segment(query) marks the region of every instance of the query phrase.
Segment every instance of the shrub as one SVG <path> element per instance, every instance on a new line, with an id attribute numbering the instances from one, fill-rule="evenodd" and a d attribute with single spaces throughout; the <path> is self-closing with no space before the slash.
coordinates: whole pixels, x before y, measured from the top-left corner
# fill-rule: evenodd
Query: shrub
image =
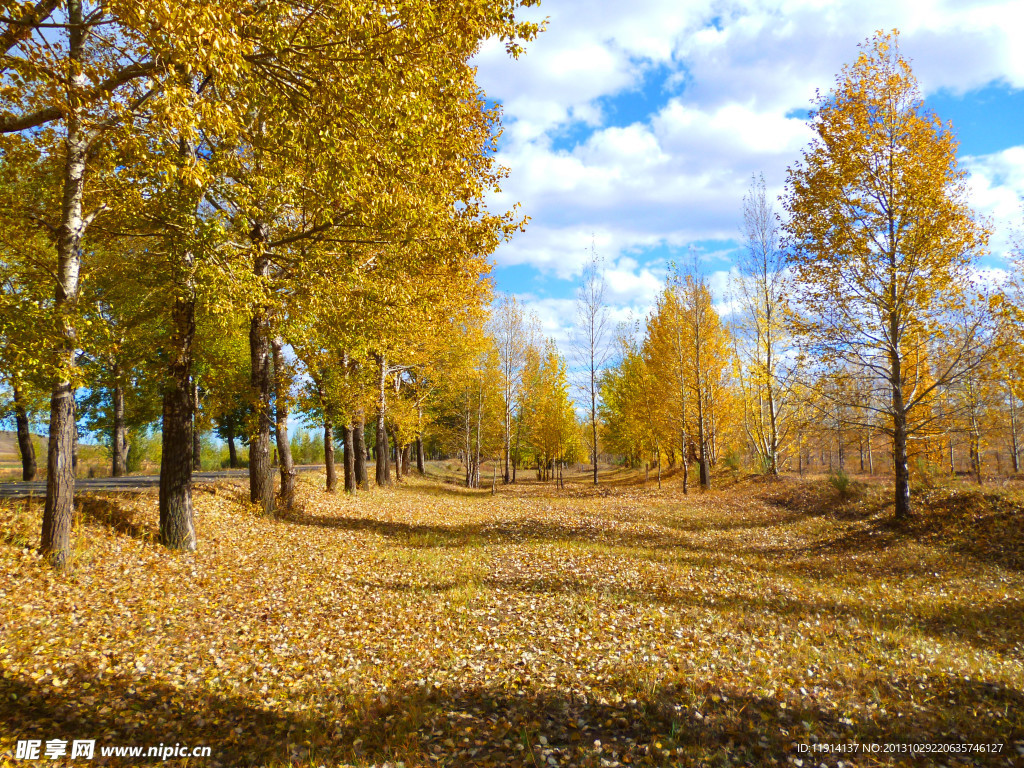
<path id="1" fill-rule="evenodd" d="M 324 462 L 324 447 L 322 437 L 318 434 L 312 434 L 308 430 L 299 428 L 293 435 L 290 442 L 294 463 L 299 464 L 320 464 Z"/>
<path id="2" fill-rule="evenodd" d="M 736 473 L 740 471 L 742 465 L 741 454 L 734 448 L 730 448 L 723 456 L 722 460 L 723 464 L 726 468 L 734 473 Z"/>
<path id="3" fill-rule="evenodd" d="M 850 477 L 842 470 L 838 470 L 828 475 L 828 482 L 836 491 L 841 498 L 847 498 L 853 495 L 853 483 Z"/>
<path id="4" fill-rule="evenodd" d="M 922 456 L 920 456 L 915 459 L 910 468 L 912 492 L 917 493 L 927 490 L 936 488 L 936 479 L 941 470 L 932 462 Z"/>
<path id="5" fill-rule="evenodd" d="M 157 430 L 129 430 L 127 435 L 128 449 L 126 460 L 126 468 L 129 473 L 134 473 L 143 469 L 144 464 L 159 467 L 162 452 L 161 437 Z"/>

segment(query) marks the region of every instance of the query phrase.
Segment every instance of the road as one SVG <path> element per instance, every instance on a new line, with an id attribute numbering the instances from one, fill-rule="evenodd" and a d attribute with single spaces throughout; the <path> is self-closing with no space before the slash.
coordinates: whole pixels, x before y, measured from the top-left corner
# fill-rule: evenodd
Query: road
<path id="1" fill-rule="evenodd" d="M 75 487 L 76 495 L 80 493 L 138 493 L 157 488 L 159 484 L 159 475 L 135 475 L 119 478 L 80 478 L 76 480 Z M 44 497 L 46 492 L 46 481 L 35 481 L 31 482 L 16 481 L 0 483 L 0 498 L 15 498 Z M 194 472 L 192 478 L 194 483 L 205 483 L 232 478 L 248 478 L 248 469 L 203 472 Z M 323 470 L 324 465 L 305 465 L 295 467 L 300 472 Z"/>

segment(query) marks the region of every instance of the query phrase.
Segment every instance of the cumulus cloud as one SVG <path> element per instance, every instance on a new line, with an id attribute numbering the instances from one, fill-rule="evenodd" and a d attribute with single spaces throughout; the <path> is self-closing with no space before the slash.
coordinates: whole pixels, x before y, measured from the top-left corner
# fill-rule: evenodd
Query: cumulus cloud
<path id="1" fill-rule="evenodd" d="M 1005 259 L 1009 256 L 1013 237 L 1024 222 L 1024 210 L 1021 205 L 1024 200 L 1024 145 L 1009 148 L 993 154 L 963 158 L 962 165 L 969 173 L 970 198 L 974 208 L 993 222 L 995 230 L 990 244 L 994 254 Z"/>
<path id="2" fill-rule="evenodd" d="M 763 173 L 772 198 L 782 192 L 786 167 L 796 161 L 811 137 L 803 115 L 817 89 L 828 91 L 841 67 L 855 58 L 858 44 L 879 29 L 901 29 L 901 45 L 926 93 L 942 90 L 959 94 L 994 82 L 1024 88 L 1024 46 L 1019 45 L 1016 32 L 1024 26 L 1024 4 L 1014 0 L 806 0 L 692 0 L 639 0 L 626 4 L 604 0 L 562 0 L 530 10 L 549 25 L 519 61 L 509 61 L 498 43 L 485 46 L 477 58 L 480 82 L 490 96 L 504 103 L 506 128 L 499 158 L 512 172 L 493 204 L 506 208 L 517 201 L 532 221 L 526 232 L 497 251 L 499 265 L 532 265 L 554 281 L 550 292 L 565 297 L 588 259 L 591 240 L 608 261 L 617 312 L 651 304 L 665 273 L 648 255 L 703 240 L 734 240 L 738 236 L 741 200 L 754 173 Z M 972 202 L 1004 232 L 1006 221 L 1020 219 L 1020 197 L 1024 192 L 1024 146 L 963 161 L 970 173 Z M 642 90 L 652 101 L 644 113 L 616 115 L 609 101 Z M 537 303 L 550 328 L 557 327 L 564 305 Z M 1005 250 L 1006 237 L 1001 233 L 994 241 L 995 250 Z"/>

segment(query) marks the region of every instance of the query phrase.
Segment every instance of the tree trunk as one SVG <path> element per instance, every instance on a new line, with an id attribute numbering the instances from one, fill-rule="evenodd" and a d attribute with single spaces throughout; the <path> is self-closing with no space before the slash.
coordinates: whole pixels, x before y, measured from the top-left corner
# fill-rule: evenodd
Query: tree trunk
<path id="1" fill-rule="evenodd" d="M 201 438 L 202 436 L 199 431 L 199 383 L 194 377 L 192 380 L 192 472 L 201 472 L 203 468 L 203 444 Z"/>
<path id="2" fill-rule="evenodd" d="M 383 417 L 379 413 L 376 426 L 375 455 L 375 481 L 379 487 L 389 486 L 391 482 L 390 443 Z"/>
<path id="3" fill-rule="evenodd" d="M 466 470 L 465 481 L 465 487 L 470 488 L 472 480 L 471 427 L 471 407 L 469 391 L 467 387 L 466 394 L 465 429 L 464 432 L 464 458 Z"/>
<path id="4" fill-rule="evenodd" d="M 119 383 L 115 383 L 112 390 L 113 412 L 112 451 L 112 477 L 122 477 L 127 474 L 126 459 L 126 436 L 124 394 L 123 388 Z M 119 372 L 115 366 L 114 372 L 116 377 Z"/>
<path id="5" fill-rule="evenodd" d="M 480 485 L 481 442 L 482 412 L 484 404 L 483 382 L 481 378 L 477 412 L 477 419 L 475 449 L 473 487 L 477 489 Z"/>
<path id="6" fill-rule="evenodd" d="M 911 509 L 910 504 L 910 494 L 909 473 L 907 461 L 907 439 L 905 417 L 902 406 L 902 394 L 898 387 L 894 387 L 894 423 L 893 454 L 895 489 L 895 518 L 901 520 L 909 518 Z"/>
<path id="7" fill-rule="evenodd" d="M 344 425 L 342 429 L 344 472 L 344 489 L 346 493 L 354 493 L 356 489 L 355 468 L 356 458 L 354 444 L 354 430 L 352 424 L 350 423 Z"/>
<path id="8" fill-rule="evenodd" d="M 520 413 L 517 419 L 515 447 L 512 464 L 512 473 L 511 482 L 515 485 L 517 478 L 517 470 L 521 455 L 520 452 L 520 445 L 522 421 L 521 408 Z"/>
<path id="9" fill-rule="evenodd" d="M 707 489 L 710 487 L 710 479 L 708 471 L 707 450 L 703 410 L 702 397 L 698 391 L 698 430 L 699 452 L 699 481 L 702 488 Z"/>
<path id="10" fill-rule="evenodd" d="M 391 485 L 389 458 L 389 446 L 385 424 L 386 410 L 386 385 L 387 373 L 386 358 L 378 353 L 375 357 L 378 367 L 378 392 L 376 433 L 376 484 L 380 487 Z"/>
<path id="11" fill-rule="evenodd" d="M 337 486 L 337 480 L 335 462 L 334 437 L 333 424 L 330 418 L 326 418 L 324 424 L 324 446 L 326 473 L 326 490 L 332 493 L 336 492 Z"/>
<path id="12" fill-rule="evenodd" d="M 74 392 L 72 398 L 72 417 L 74 423 L 72 437 L 72 470 L 77 478 L 77 473 L 79 461 L 79 442 L 80 434 L 77 422 L 77 404 L 74 400 Z"/>
<path id="13" fill-rule="evenodd" d="M 195 330 L 195 302 L 191 294 L 176 300 L 172 313 L 173 331 L 171 347 L 173 351 L 168 378 L 164 386 L 162 422 L 162 451 L 159 493 L 160 537 L 163 544 L 172 549 L 196 550 L 196 539 L 191 491 L 193 402 L 191 384 L 192 349 Z"/>
<path id="14" fill-rule="evenodd" d="M 686 435 L 685 429 L 682 429 L 680 434 L 681 444 L 681 461 L 683 476 L 683 493 L 688 495 L 689 471 L 689 464 L 687 452 Z"/>
<path id="15" fill-rule="evenodd" d="M 424 450 L 422 436 L 417 434 L 416 441 L 416 462 L 418 474 L 422 475 L 425 473 L 424 464 Z"/>
<path id="16" fill-rule="evenodd" d="M 1019 446 L 1016 398 L 1012 391 L 1010 391 L 1009 404 L 1010 426 L 1011 446 L 1010 444 L 1011 462 L 1014 474 L 1019 473 Z"/>
<path id="17" fill-rule="evenodd" d="M 280 496 L 285 507 L 291 506 L 294 495 L 296 471 L 294 465 L 288 433 L 289 399 L 290 384 L 286 374 L 286 367 L 283 351 L 283 338 L 275 336 L 272 340 L 272 351 L 274 367 L 275 397 L 275 433 L 281 480 L 280 485 Z"/>
<path id="18" fill-rule="evenodd" d="M 229 469 L 238 469 L 238 461 L 237 450 L 235 440 L 234 426 L 233 422 L 228 422 L 228 428 L 227 439 L 229 454 Z"/>
<path id="19" fill-rule="evenodd" d="M 976 482 L 980 487 L 983 483 L 982 474 L 982 462 L 980 434 L 977 431 L 977 424 L 972 416 L 972 432 L 970 437 L 971 447 L 972 469 Z"/>
<path id="20" fill-rule="evenodd" d="M 263 515 L 272 516 L 274 512 L 273 470 L 271 461 L 270 446 L 271 417 L 270 408 L 273 386 L 269 315 L 267 306 L 257 305 L 250 326 L 251 395 L 254 422 L 250 436 L 249 453 L 250 501 L 260 506 Z M 256 222 L 251 237 L 256 247 L 257 253 L 254 263 L 254 275 L 265 282 L 270 275 L 270 259 L 262 249 L 268 234 L 265 223 Z"/>
<path id="21" fill-rule="evenodd" d="M 503 448 L 503 454 L 501 458 L 502 466 L 502 470 L 503 484 L 509 484 L 511 478 L 510 471 L 512 439 L 512 402 L 511 387 L 508 383 L 508 375 L 506 370 L 506 384 L 504 392 Z"/>
<path id="22" fill-rule="evenodd" d="M 769 460 L 768 475 L 775 477 L 779 476 L 779 443 L 778 418 L 776 408 L 774 392 L 774 368 L 772 361 L 771 346 L 769 342 L 767 349 L 768 370 L 772 372 L 768 380 L 769 441 Z"/>
<path id="23" fill-rule="evenodd" d="M 591 421 L 592 445 L 593 482 L 596 487 L 599 483 L 598 476 L 598 451 L 597 432 L 596 401 L 597 387 L 595 365 L 592 339 L 591 346 L 590 388 L 591 402 Z"/>
<path id="24" fill-rule="evenodd" d="M 843 428 L 843 415 L 841 410 L 837 410 L 837 459 L 839 471 L 844 473 L 845 469 L 845 442 Z"/>
<path id="25" fill-rule="evenodd" d="M 365 442 L 364 412 L 360 408 L 353 431 L 354 435 L 354 459 L 355 481 L 357 487 L 364 489 L 368 489 L 367 460 L 367 448 Z"/>
<path id="26" fill-rule="evenodd" d="M 411 444 L 407 444 L 402 447 L 401 456 L 402 454 L 402 475 L 407 477 L 410 471 L 411 455 Z"/>
<path id="27" fill-rule="evenodd" d="M 84 186 L 90 139 L 81 122 L 81 107 L 77 96 L 86 86 L 83 63 L 86 30 L 82 0 L 67 0 L 68 46 L 68 68 L 70 72 L 70 106 L 65 117 L 65 152 L 62 185 L 61 222 L 57 235 L 57 265 L 54 313 L 61 321 L 61 338 L 57 351 L 57 357 L 63 369 L 56 377 L 52 387 L 47 460 L 47 488 L 41 535 L 41 552 L 56 569 L 65 568 L 71 552 L 71 530 L 73 513 L 74 479 L 72 456 L 75 425 L 72 374 L 75 364 L 76 333 L 70 316 L 78 297 L 81 260 L 81 240 L 87 225 L 83 212 Z"/>
<path id="28" fill-rule="evenodd" d="M 391 449 L 391 454 L 394 460 L 395 476 L 395 481 L 400 482 L 404 474 L 403 462 L 403 458 L 397 435 L 394 435 L 391 441 L 393 445 Z"/>
<path id="29" fill-rule="evenodd" d="M 20 390 L 16 386 L 13 390 L 17 435 L 22 464 L 23 480 L 27 482 L 34 480 L 37 470 L 35 448 L 32 439 L 27 411 L 24 402 L 24 398 Z"/>

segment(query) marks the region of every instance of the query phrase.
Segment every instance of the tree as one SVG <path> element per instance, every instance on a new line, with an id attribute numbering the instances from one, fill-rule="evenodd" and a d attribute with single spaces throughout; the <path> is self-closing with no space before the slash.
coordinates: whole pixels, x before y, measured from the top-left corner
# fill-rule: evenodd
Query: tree
<path id="1" fill-rule="evenodd" d="M 600 374 L 608 359 L 608 308 L 605 302 L 605 283 L 602 264 L 598 258 L 592 243 L 590 260 L 584 270 L 576 301 L 576 323 L 572 343 L 574 361 L 583 371 L 584 381 L 582 387 L 589 401 L 590 449 L 594 484 L 598 485 L 598 401 L 600 394 Z"/>
<path id="2" fill-rule="evenodd" d="M 41 191 L 37 176 L 39 160 L 30 150 L 28 158 L 8 151 L 0 162 L 0 207 L 11 215 L 21 206 L 22 216 L 10 215 L 0 222 L 0 382 L 9 390 L 22 463 L 22 478 L 26 481 L 34 480 L 37 469 L 36 453 L 30 429 L 34 417 L 45 410 L 44 399 L 54 372 L 51 364 L 52 346 L 52 317 L 49 307 L 47 257 L 52 246 L 43 232 L 25 227 L 25 214 L 37 205 Z"/>
<path id="3" fill-rule="evenodd" d="M 131 121 L 140 111 L 160 101 L 165 115 L 173 121 L 194 125 L 196 113 L 174 108 L 180 88 L 191 89 L 190 77 L 183 85 L 180 73 L 194 71 L 235 72 L 250 45 L 242 40 L 238 26 L 247 24 L 244 14 L 198 2 L 182 2 L 173 8 L 157 3 L 110 3 L 91 8 L 84 0 L 43 1 L 4 20 L 2 32 L 4 87 L 0 93 L 0 134 L 17 134 L 36 144 L 60 165 L 56 211 L 40 220 L 53 234 L 55 258 L 51 281 L 54 297 L 52 308 L 59 331 L 54 348 L 55 373 L 52 379 L 46 499 L 40 548 L 54 566 L 62 569 L 69 559 L 74 485 L 73 448 L 76 433 L 74 399 L 77 336 L 75 322 L 83 269 L 83 243 L 86 232 L 109 201 L 97 200 L 88 185 L 88 169 L 104 159 L 104 144 L 111 132 Z"/>
<path id="4" fill-rule="evenodd" d="M 191 495 L 197 385 L 193 369 L 197 313 L 212 275 L 217 289 L 240 289 L 213 301 L 250 314 L 250 495 L 269 515 L 273 510 L 269 441 L 273 392 L 271 324 L 279 293 L 304 275 L 296 266 L 315 267 L 345 286 L 355 262 L 371 273 L 385 259 L 399 264 L 415 243 L 423 272 L 442 263 L 457 272 L 515 226 L 510 215 L 490 216 L 481 201 L 503 175 L 493 158 L 498 114 L 481 96 L 470 61 L 484 39 L 499 37 L 514 57 L 539 26 L 515 20 L 517 9 L 533 0 L 467 0 L 442 6 L 421 0 L 384 7 L 370 3 L 310 5 L 286 0 L 254 7 L 245 0 L 105 3 L 41 0 L 13 5 L 0 23 L 4 84 L 0 92 L 0 127 L 4 151 L 28 143 L 53 166 L 48 209 L 35 218 L 51 233 L 56 259 L 45 280 L 52 299 L 51 419 L 47 502 L 43 520 L 42 549 L 56 567 L 69 557 L 73 482 L 71 465 L 81 284 L 88 274 L 86 230 L 95 231 L 112 207 L 147 212 L 131 235 L 153 238 L 139 267 L 159 275 L 167 315 L 160 498 L 161 539 L 168 547 L 195 548 Z"/>
<path id="5" fill-rule="evenodd" d="M 513 416 L 521 389 L 526 347 L 528 342 L 522 310 L 515 297 L 503 296 L 499 301 L 492 318 L 493 333 L 499 352 L 503 403 L 503 482 L 507 485 L 511 480 Z"/>
<path id="6" fill-rule="evenodd" d="M 766 472 L 776 477 L 779 471 L 779 455 L 789 431 L 788 418 L 790 369 L 786 357 L 790 341 L 785 320 L 787 284 L 785 254 L 781 246 L 776 217 L 766 192 L 764 177 L 753 179 L 749 191 L 743 200 L 743 230 L 745 246 L 737 263 L 737 272 L 733 284 L 739 304 L 732 326 L 740 365 L 739 378 L 743 396 L 744 426 Z"/>
<path id="7" fill-rule="evenodd" d="M 971 267 L 989 238 L 968 207 L 965 174 L 956 167 L 956 144 L 951 127 L 926 111 L 909 63 L 899 53 L 897 31 L 866 40 L 854 65 L 843 68 L 831 93 L 819 97 L 811 123 L 817 135 L 801 160 L 788 171 L 785 201 L 791 265 L 796 277 L 795 323 L 803 345 L 824 360 L 873 374 L 871 385 L 884 388 L 886 397 L 879 401 L 893 445 L 895 515 L 902 520 L 911 510 L 907 444 L 921 425 L 914 418 L 939 388 L 962 378 L 973 365 L 969 351 L 985 343 L 984 308 L 970 301 Z M 912 359 L 928 362 L 927 368 L 910 364 Z M 942 344 L 947 347 L 941 355 L 933 350 Z"/>
<path id="8" fill-rule="evenodd" d="M 664 424 L 671 423 L 670 408 L 666 407 L 663 388 L 659 387 L 658 376 L 659 368 L 636 340 L 639 329 L 637 322 L 620 325 L 615 344 L 619 352 L 616 364 L 606 369 L 601 376 L 601 409 L 603 429 L 602 438 L 611 449 L 626 457 L 630 464 L 643 463 L 646 476 L 651 454 L 657 458 L 659 488 L 661 483 L 661 452 L 665 442 L 663 438 Z M 648 334 L 645 340 L 645 347 L 650 348 L 652 322 L 657 318 L 656 314 L 648 319 Z"/>
<path id="9" fill-rule="evenodd" d="M 689 466 L 693 432 L 691 423 L 696 411 L 693 406 L 690 382 L 694 349 L 691 329 L 682 311 L 680 283 L 675 274 L 670 274 L 662 293 L 657 299 L 654 311 L 648 318 L 643 348 L 645 361 L 652 373 L 652 387 L 656 390 L 660 407 L 657 414 L 660 429 L 666 438 L 660 443 L 668 449 L 670 463 L 674 463 L 675 453 L 674 441 L 677 437 L 683 474 L 683 493 L 689 492 Z"/>
<path id="10" fill-rule="evenodd" d="M 705 278 L 697 267 L 695 258 L 694 265 L 688 274 L 682 275 L 677 272 L 669 278 L 678 298 L 678 309 L 690 352 L 686 383 L 693 406 L 700 485 L 706 489 L 710 487 L 710 465 L 716 458 L 717 433 L 723 408 L 724 377 L 728 362 L 728 338 L 719 316 L 713 305 L 712 297 Z"/>
<path id="11" fill-rule="evenodd" d="M 580 455 L 578 427 L 569 390 L 567 366 L 553 339 L 549 339 L 536 362 L 537 368 L 528 379 L 529 385 L 524 393 L 528 434 L 540 479 L 561 479 L 561 471 L 564 464 L 574 460 Z"/>
<path id="12" fill-rule="evenodd" d="M 151 291 L 140 285 L 133 275 L 139 257 L 125 239 L 96 238 L 97 242 L 91 252 L 90 280 L 83 285 L 81 297 L 83 326 L 89 331 L 79 342 L 81 348 L 77 360 L 87 385 L 86 395 L 78 403 L 89 431 L 105 435 L 111 454 L 111 476 L 118 477 L 127 474 L 128 434 L 135 433 L 156 421 L 159 416 L 158 400 L 160 367 L 156 351 L 161 347 L 166 330 L 161 310 Z"/>

